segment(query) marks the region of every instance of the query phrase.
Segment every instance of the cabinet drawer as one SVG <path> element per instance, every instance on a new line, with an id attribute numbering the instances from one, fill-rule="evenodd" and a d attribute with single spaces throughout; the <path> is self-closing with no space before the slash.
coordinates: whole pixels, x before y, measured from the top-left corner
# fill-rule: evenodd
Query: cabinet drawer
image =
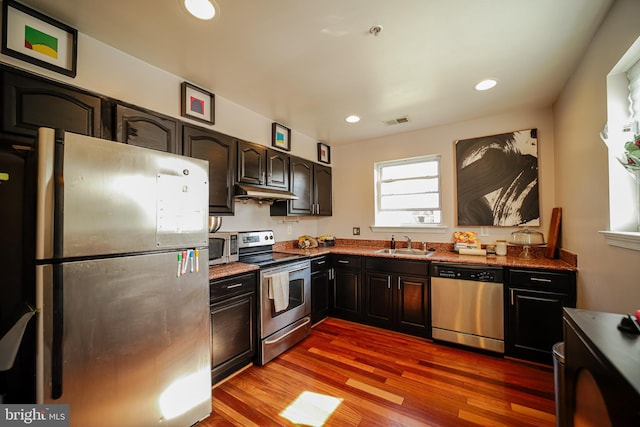
<path id="1" fill-rule="evenodd" d="M 330 268 L 330 261 L 328 257 L 325 256 L 317 258 L 311 259 L 311 272 L 314 273 L 314 272 L 326 270 Z"/>
<path id="2" fill-rule="evenodd" d="M 534 288 L 560 290 L 564 290 L 569 291 L 575 287 L 575 275 L 570 272 L 559 272 L 532 270 L 527 270 L 511 269 L 509 272 L 509 285 L 514 286 L 525 286 L 529 288 Z"/>
<path id="3" fill-rule="evenodd" d="M 219 300 L 250 292 L 255 292 L 257 281 L 255 273 L 240 275 L 210 282 L 210 298 L 211 302 L 219 301 Z"/>
<path id="4" fill-rule="evenodd" d="M 429 264 L 430 263 L 423 261 L 394 260 L 380 257 L 370 257 L 365 259 L 365 268 L 368 270 L 373 270 L 391 273 L 397 273 L 407 275 L 412 275 L 426 277 L 428 276 Z"/>
<path id="5" fill-rule="evenodd" d="M 334 255 L 334 266 L 337 268 L 361 268 L 361 257 L 357 256 L 343 255 Z"/>

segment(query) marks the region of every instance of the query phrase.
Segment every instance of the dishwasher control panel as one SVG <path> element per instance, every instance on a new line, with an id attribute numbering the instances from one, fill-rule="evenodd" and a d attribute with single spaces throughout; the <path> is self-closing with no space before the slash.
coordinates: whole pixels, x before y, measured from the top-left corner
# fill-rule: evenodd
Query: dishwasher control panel
<path id="1" fill-rule="evenodd" d="M 451 264 L 433 263 L 431 266 L 431 277 L 436 277 L 461 280 L 486 282 L 501 283 L 503 282 L 503 268 L 495 267 L 461 264 Z"/>

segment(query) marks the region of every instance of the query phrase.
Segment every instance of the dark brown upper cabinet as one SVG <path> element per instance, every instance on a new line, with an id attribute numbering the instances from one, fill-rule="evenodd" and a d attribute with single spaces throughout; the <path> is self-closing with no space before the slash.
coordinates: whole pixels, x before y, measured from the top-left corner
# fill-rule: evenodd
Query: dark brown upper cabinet
<path id="1" fill-rule="evenodd" d="M 233 189 L 235 166 L 235 140 L 230 136 L 210 130 L 190 125 L 183 124 L 183 151 L 184 155 L 209 161 L 209 213 L 213 215 L 234 215 Z"/>
<path id="2" fill-rule="evenodd" d="M 279 151 L 267 148 L 266 161 L 267 159 L 266 182 L 267 186 L 284 190 L 289 190 L 289 155 Z"/>
<path id="3" fill-rule="evenodd" d="M 237 182 L 247 184 L 270 187 L 285 190 L 289 190 L 289 156 L 285 153 L 257 144 L 245 141 L 238 140 L 237 145 Z"/>
<path id="4" fill-rule="evenodd" d="M 111 117 L 104 117 L 107 126 L 104 132 L 102 127 L 103 115 L 103 102 L 101 97 L 61 84 L 43 79 L 20 72 L 3 69 L 1 73 L 2 83 L 2 105 L 1 124 L 2 132 L 15 135 L 21 140 L 29 144 L 34 142 L 39 127 L 46 127 L 62 129 L 71 132 L 96 137 L 109 138 L 108 123 Z M 109 116 L 108 108 L 105 108 L 106 116 Z"/>
<path id="5" fill-rule="evenodd" d="M 179 139 L 180 135 L 179 130 L 180 123 L 177 119 L 144 109 L 138 107 L 116 104 L 115 109 L 116 122 L 115 137 L 117 141 L 133 145 L 166 152 L 181 154 L 181 145 Z"/>
<path id="6" fill-rule="evenodd" d="M 316 163 L 314 166 L 314 191 L 315 215 L 326 216 L 332 216 L 332 171 L 331 167 L 321 165 Z"/>
<path id="7" fill-rule="evenodd" d="M 289 174 L 290 186 L 289 190 L 297 196 L 297 200 L 282 201 L 276 202 L 271 206 L 271 216 L 283 216 L 288 215 L 292 216 L 301 215 L 307 216 L 311 215 L 332 216 L 332 173 L 330 167 L 318 164 L 311 161 L 290 155 Z"/>

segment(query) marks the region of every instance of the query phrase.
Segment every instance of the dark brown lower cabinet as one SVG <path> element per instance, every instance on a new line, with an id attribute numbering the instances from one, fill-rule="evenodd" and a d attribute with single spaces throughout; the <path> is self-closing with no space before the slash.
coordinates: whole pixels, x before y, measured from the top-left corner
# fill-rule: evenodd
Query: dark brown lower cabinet
<path id="1" fill-rule="evenodd" d="M 510 269 L 507 275 L 508 279 L 505 296 L 505 355 L 547 364 L 552 364 L 553 344 L 563 341 L 563 323 L 562 319 L 564 307 L 576 307 L 576 277 L 574 272 L 559 272 L 528 269 Z"/>
<path id="2" fill-rule="evenodd" d="M 327 317 L 329 313 L 330 299 L 330 286 L 332 278 L 332 270 L 329 256 L 322 256 L 320 257 L 311 259 L 311 319 L 314 324 Z"/>
<path id="3" fill-rule="evenodd" d="M 361 321 L 361 295 L 362 289 L 361 258 L 357 256 L 353 256 L 333 255 L 334 276 L 333 285 L 333 295 L 331 313 L 334 316 L 348 320 Z"/>
<path id="4" fill-rule="evenodd" d="M 212 384 L 217 383 L 253 361 L 256 354 L 257 333 L 256 328 L 256 278 L 254 273 L 246 275 L 242 275 L 211 282 L 211 292 L 212 300 L 210 308 L 211 320 L 212 367 Z"/>
<path id="5" fill-rule="evenodd" d="M 363 317 L 365 323 L 414 335 L 426 337 L 430 337 L 429 285 L 427 273 L 427 263 L 401 260 L 392 260 L 384 258 L 365 258 Z"/>

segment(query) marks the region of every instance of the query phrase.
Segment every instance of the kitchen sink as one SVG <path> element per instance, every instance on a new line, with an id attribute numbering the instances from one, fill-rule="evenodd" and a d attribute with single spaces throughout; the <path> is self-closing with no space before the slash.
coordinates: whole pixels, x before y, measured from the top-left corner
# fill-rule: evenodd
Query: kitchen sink
<path id="1" fill-rule="evenodd" d="M 382 249 L 375 251 L 375 253 L 388 254 L 407 255 L 420 256 L 429 257 L 436 253 L 433 251 L 427 251 L 419 249 L 400 248 L 396 249 Z"/>

